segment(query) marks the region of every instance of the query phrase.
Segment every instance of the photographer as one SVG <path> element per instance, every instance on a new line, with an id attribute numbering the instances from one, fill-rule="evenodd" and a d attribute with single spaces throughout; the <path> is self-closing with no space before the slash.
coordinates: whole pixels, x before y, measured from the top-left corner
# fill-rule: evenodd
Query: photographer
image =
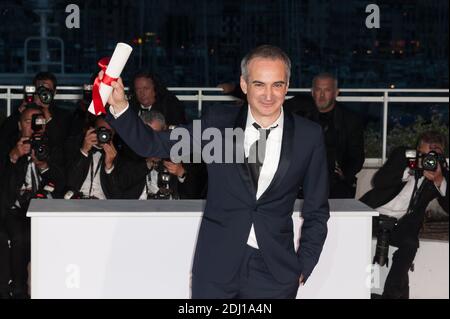
<path id="1" fill-rule="evenodd" d="M 163 115 L 168 126 L 175 125 L 186 124 L 186 117 L 185 110 L 183 105 L 174 94 L 167 89 L 156 76 L 145 70 L 142 70 L 137 72 L 134 76 L 131 89 L 132 97 L 130 103 L 131 107 L 137 112 L 139 116 L 144 112 L 153 111 L 158 111 Z"/>
<path id="2" fill-rule="evenodd" d="M 65 198 L 68 199 L 82 198 L 91 199 L 111 199 L 120 198 L 121 193 L 119 189 L 116 170 L 115 167 L 118 160 L 118 156 L 116 148 L 113 143 L 114 132 L 101 115 L 95 119 L 95 128 L 91 128 L 87 130 L 81 143 L 74 143 L 70 155 L 71 161 L 68 166 L 67 177 L 67 190 Z"/>
<path id="3" fill-rule="evenodd" d="M 53 73 L 47 72 L 39 72 L 33 79 L 34 90 L 29 93 L 24 92 L 24 100 L 17 110 L 9 117 L 5 121 L 0 130 L 0 142 L 8 140 L 12 137 L 16 136 L 18 132 L 16 123 L 19 121 L 20 115 L 30 102 L 32 100 L 32 104 L 36 104 L 41 108 L 47 123 L 46 128 L 51 144 L 63 148 L 63 144 L 69 133 L 70 128 L 71 116 L 70 112 L 63 109 L 57 106 L 54 100 L 56 94 L 57 80 Z"/>
<path id="4" fill-rule="evenodd" d="M 443 209 L 448 213 L 448 167 L 443 155 L 447 145 L 446 137 L 436 131 L 429 131 L 424 133 L 419 137 L 415 152 L 402 147 L 395 149 L 385 164 L 374 176 L 372 182 L 374 188 L 363 196 L 360 200 L 380 212 L 380 218 L 374 221 L 374 231 L 378 235 L 377 248 L 374 261 L 383 266 L 387 260 L 389 245 L 395 246 L 399 249 L 394 253 L 391 268 L 386 280 L 382 297 L 388 299 L 409 299 L 409 283 L 408 272 L 412 265 L 419 245 L 419 232 L 424 220 L 426 207 L 436 197 Z"/>
<path id="5" fill-rule="evenodd" d="M 161 158 L 141 158 L 128 161 L 121 169 L 122 184 L 125 198 L 137 198 L 142 200 L 149 199 L 192 199 L 201 198 L 205 182 L 206 172 L 202 170 L 203 167 L 198 164 L 173 163 L 170 159 L 162 159 Z M 166 124 L 164 116 L 160 112 L 154 111 L 141 113 L 141 117 L 142 121 L 156 131 L 161 131 L 166 130 Z"/>
<path id="6" fill-rule="evenodd" d="M 0 238 L 6 237 L 10 242 L 10 252 L 1 250 L 0 262 L 10 265 L 10 274 L 0 273 L 0 278 L 12 278 L 12 297 L 17 298 L 27 298 L 27 265 L 30 260 L 30 221 L 26 216 L 27 209 L 32 198 L 52 198 L 59 197 L 64 186 L 64 177 L 62 169 L 53 159 L 53 155 L 61 153 L 56 147 L 51 147 L 45 134 L 46 130 L 44 116 L 40 108 L 36 105 L 31 104 L 22 112 L 18 125 L 20 134 L 16 142 L 10 149 L 2 178 L 2 187 L 0 201 L 0 233 Z M 7 271 L 8 267 L 1 266 L 1 271 Z M 1 282 L 0 287 L 4 287 Z M 5 294 L 4 290 L 0 294 Z"/>

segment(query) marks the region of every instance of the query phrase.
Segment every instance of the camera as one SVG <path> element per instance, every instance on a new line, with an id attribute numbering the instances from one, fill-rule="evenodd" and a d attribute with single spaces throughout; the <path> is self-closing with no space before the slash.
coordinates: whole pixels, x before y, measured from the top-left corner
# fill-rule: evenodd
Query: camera
<path id="1" fill-rule="evenodd" d="M 163 160 L 159 160 L 161 161 L 156 162 L 154 168 L 158 173 L 158 182 L 157 182 L 159 190 L 156 194 L 148 194 L 148 199 L 165 199 L 165 200 L 174 198 L 173 190 L 170 189 L 170 186 L 171 174 L 168 172 L 163 163 Z M 169 160 L 171 159 L 166 159 Z"/>
<path id="2" fill-rule="evenodd" d="M 389 247 L 390 235 L 397 223 L 397 218 L 391 217 L 384 215 L 380 215 L 378 220 L 378 224 L 377 241 L 375 255 L 373 260 L 373 264 L 377 263 L 381 266 L 387 265 L 388 267 L 389 259 L 388 261 Z"/>
<path id="3" fill-rule="evenodd" d="M 23 93 L 24 91 L 24 101 L 26 101 L 26 103 L 30 104 L 34 102 L 34 96 L 36 92 L 36 87 L 34 86 L 24 86 Z"/>
<path id="4" fill-rule="evenodd" d="M 447 167 L 447 163 L 444 155 L 438 153 L 434 151 L 430 151 L 429 153 L 425 154 L 421 154 L 414 150 L 407 150 L 405 153 L 408 163 L 408 167 L 413 170 L 424 171 L 435 171 L 439 164 L 443 167 Z"/>
<path id="5" fill-rule="evenodd" d="M 48 160 L 50 153 L 48 142 L 48 138 L 45 135 L 41 134 L 34 133 L 29 140 L 24 142 L 24 143 L 28 143 L 31 145 L 31 149 L 35 151 L 35 155 L 38 161 L 44 161 Z"/>
<path id="6" fill-rule="evenodd" d="M 31 124 L 31 128 L 33 132 L 39 132 L 43 130 L 46 123 L 46 119 L 44 118 L 42 114 L 33 114 L 32 117 Z"/>
<path id="7" fill-rule="evenodd" d="M 50 89 L 42 85 L 36 89 L 36 93 L 41 101 L 43 103 L 49 105 L 53 101 L 54 97 L 54 92 Z"/>
<path id="8" fill-rule="evenodd" d="M 108 129 L 105 127 L 99 127 L 97 128 L 96 128 L 95 132 L 97 136 L 98 144 L 105 144 L 110 142 L 112 138 L 112 131 Z"/>

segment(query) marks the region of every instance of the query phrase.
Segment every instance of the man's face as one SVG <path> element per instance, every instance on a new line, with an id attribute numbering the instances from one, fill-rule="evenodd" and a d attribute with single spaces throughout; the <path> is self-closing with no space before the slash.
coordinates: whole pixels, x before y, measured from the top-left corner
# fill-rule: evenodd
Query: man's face
<path id="1" fill-rule="evenodd" d="M 42 79 L 44 80 L 40 80 L 36 81 L 36 89 L 40 87 L 41 86 L 43 86 L 55 92 L 55 88 L 53 83 L 51 80 L 47 79 Z M 42 102 L 37 94 L 35 94 L 34 97 L 34 102 L 38 105 L 42 107 L 48 107 L 49 105 L 42 103 Z"/>
<path id="2" fill-rule="evenodd" d="M 154 104 L 156 100 L 156 95 L 153 81 L 151 79 L 144 77 L 140 77 L 135 79 L 134 84 L 136 97 L 139 103 L 147 107 Z"/>
<path id="3" fill-rule="evenodd" d="M 430 151 L 434 151 L 439 154 L 444 154 L 444 146 L 438 143 L 426 143 L 422 142 L 417 149 L 419 153 L 424 154 L 428 154 Z"/>
<path id="4" fill-rule="evenodd" d="M 29 109 L 22 112 L 19 124 L 19 128 L 22 137 L 31 137 L 33 133 L 43 133 L 45 130 L 45 126 L 44 124 L 41 131 L 35 132 L 32 129 L 32 119 L 34 114 L 36 114 L 43 119 L 45 119 L 43 113 L 41 112 L 42 111 Z"/>
<path id="5" fill-rule="evenodd" d="M 260 120 L 263 118 L 274 120 L 278 117 L 289 86 L 285 65 L 282 60 L 277 59 L 275 60 L 263 58 L 253 58 L 248 65 L 248 79 L 245 79 L 241 76 L 240 84 L 243 91 L 247 95 L 247 99 L 251 109 L 252 113 L 256 120 Z"/>
<path id="6" fill-rule="evenodd" d="M 320 112 L 324 112 L 332 110 L 339 92 L 336 86 L 334 79 L 330 78 L 319 78 L 314 81 L 312 91 L 312 95 L 315 102 L 316 106 Z"/>

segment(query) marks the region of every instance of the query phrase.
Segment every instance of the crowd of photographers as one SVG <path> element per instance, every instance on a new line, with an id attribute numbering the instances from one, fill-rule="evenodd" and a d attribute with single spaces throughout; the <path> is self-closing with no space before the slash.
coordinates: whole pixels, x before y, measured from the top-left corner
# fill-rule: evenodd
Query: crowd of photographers
<path id="1" fill-rule="evenodd" d="M 58 106 L 54 98 L 57 91 L 57 80 L 51 72 L 41 72 L 36 75 L 31 86 L 25 86 L 23 103 L 4 121 L 0 129 L 0 175 L 2 179 L 0 186 L 0 298 L 29 298 L 27 281 L 30 258 L 30 221 L 26 216 L 30 200 L 36 198 L 91 199 L 138 199 L 142 200 L 187 199 L 204 199 L 207 191 L 207 173 L 205 164 L 175 163 L 169 159 L 143 158 L 133 152 L 115 133 L 103 116 L 95 117 L 87 111 L 91 98 L 92 85 L 84 85 L 84 95 L 75 111 L 68 111 Z M 381 212 L 381 217 L 375 221 L 375 234 L 379 237 L 374 263 L 386 264 L 389 245 L 397 245 L 400 249 L 394 254 L 392 269 L 386 282 L 384 298 L 407 298 L 409 293 L 408 274 L 418 247 L 418 232 L 423 222 L 426 205 L 436 197 L 448 213 L 448 167 L 443 155 L 447 147 L 446 137 L 436 132 L 427 132 L 418 138 L 416 149 L 401 148 L 395 150 L 373 179 L 373 189 L 360 200 Z M 356 174 L 361 170 L 364 160 L 364 136 L 362 120 L 335 100 L 339 93 L 336 77 L 324 72 L 313 79 L 311 95 L 298 95 L 285 102 L 285 109 L 319 123 L 324 129 L 330 179 L 330 198 L 355 198 Z M 130 105 L 146 125 L 158 132 L 188 122 L 182 103 L 149 72 L 138 72 L 131 83 Z M 239 92 L 235 95 L 246 100 Z"/>
<path id="2" fill-rule="evenodd" d="M 57 81 L 53 73 L 41 72 L 36 75 L 31 86 L 25 86 L 23 103 L 3 122 L 0 131 L 0 175 L 2 181 L 0 185 L 0 298 L 28 298 L 29 294 L 27 282 L 30 257 L 30 220 L 25 216 L 32 198 L 101 199 L 205 199 L 206 189 L 206 168 L 204 164 L 174 163 L 169 159 L 143 158 L 134 153 L 129 147 L 122 142 L 102 116 L 94 117 L 86 110 L 89 104 L 92 87 L 84 86 L 84 98 L 79 102 L 75 112 L 64 109 L 58 106 L 54 98 L 57 91 Z M 143 72 L 136 75 L 133 85 L 136 98 L 131 100 L 133 107 L 145 123 L 156 130 L 166 130 L 169 126 L 186 123 L 186 117 L 182 103 L 149 73 Z"/>

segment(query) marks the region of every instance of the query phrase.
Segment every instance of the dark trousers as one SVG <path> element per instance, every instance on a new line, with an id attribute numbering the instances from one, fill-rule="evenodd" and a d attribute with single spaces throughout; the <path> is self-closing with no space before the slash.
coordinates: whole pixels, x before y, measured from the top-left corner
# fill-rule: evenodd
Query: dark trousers
<path id="1" fill-rule="evenodd" d="M 383 294 L 383 298 L 390 299 L 409 299 L 409 277 L 408 273 L 412 265 L 419 246 L 418 230 L 421 222 L 420 218 L 410 218 L 406 215 L 405 220 L 400 220 L 390 236 L 390 245 L 399 248 L 393 255 L 391 268 L 385 282 Z"/>
<path id="2" fill-rule="evenodd" d="M 199 275 L 193 275 L 192 282 L 192 298 L 195 299 L 295 299 L 299 285 L 298 279 L 294 282 L 286 284 L 282 284 L 275 280 L 267 267 L 259 250 L 247 246 L 244 258 L 238 271 L 232 280 L 227 283 L 219 283 L 212 281 L 206 280 Z"/>
<path id="3" fill-rule="evenodd" d="M 334 178 L 330 181 L 330 185 L 329 198 L 332 199 L 355 198 L 356 191 L 356 187 L 354 187 L 346 182 L 338 178 Z"/>
<path id="4" fill-rule="evenodd" d="M 11 290 L 14 295 L 27 295 L 27 284 L 28 274 L 27 267 L 30 260 L 30 251 L 31 247 L 30 240 L 30 223 L 29 219 L 21 214 L 15 213 L 7 213 L 3 220 L 3 226 L 0 233 L 1 246 L 4 246 L 3 241 L 10 241 L 10 249 L 0 248 L 0 263 L 4 264 L 0 268 L 1 289 L 5 289 L 4 283 L 10 279 L 12 279 L 12 285 Z"/>

